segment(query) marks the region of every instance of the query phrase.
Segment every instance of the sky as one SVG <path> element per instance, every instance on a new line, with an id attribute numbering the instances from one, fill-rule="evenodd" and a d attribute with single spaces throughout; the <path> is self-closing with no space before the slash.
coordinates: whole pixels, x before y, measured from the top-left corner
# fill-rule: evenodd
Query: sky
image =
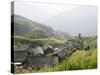
<path id="1" fill-rule="evenodd" d="M 51 27 L 55 30 L 59 30 L 65 32 L 66 32 L 72 35 L 77 35 L 78 33 L 82 33 L 82 35 L 87 36 L 92 36 L 97 34 L 97 8 L 96 6 L 92 6 L 78 5 L 70 5 L 54 4 L 39 3 L 25 2 L 15 2 L 14 10 L 14 14 L 15 14 L 26 17 L 27 18 L 33 21 L 35 21 Z"/>

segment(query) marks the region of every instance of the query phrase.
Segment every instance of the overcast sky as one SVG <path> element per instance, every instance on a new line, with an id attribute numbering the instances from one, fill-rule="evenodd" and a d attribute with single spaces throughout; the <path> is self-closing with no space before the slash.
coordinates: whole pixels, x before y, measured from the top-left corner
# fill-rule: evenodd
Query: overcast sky
<path id="1" fill-rule="evenodd" d="M 75 34 L 74 35 L 79 33 L 83 33 L 81 34 L 87 36 L 90 35 L 96 35 L 97 33 L 97 7 L 95 6 L 90 6 L 74 5 L 65 5 L 51 4 L 41 3 L 43 4 L 38 3 L 24 2 L 16 2 L 15 5 L 15 14 L 23 16 L 34 21 L 39 22 L 46 25 L 50 26 L 55 30 L 59 30 L 70 33 L 71 35 Z"/>

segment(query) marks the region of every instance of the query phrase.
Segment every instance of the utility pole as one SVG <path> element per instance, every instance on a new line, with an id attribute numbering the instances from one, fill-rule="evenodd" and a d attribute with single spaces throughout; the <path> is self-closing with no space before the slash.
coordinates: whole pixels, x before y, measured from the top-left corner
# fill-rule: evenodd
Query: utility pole
<path id="1" fill-rule="evenodd" d="M 78 35 L 78 38 L 80 43 L 80 47 L 82 50 L 84 46 L 83 45 L 83 40 L 80 32 Z"/>

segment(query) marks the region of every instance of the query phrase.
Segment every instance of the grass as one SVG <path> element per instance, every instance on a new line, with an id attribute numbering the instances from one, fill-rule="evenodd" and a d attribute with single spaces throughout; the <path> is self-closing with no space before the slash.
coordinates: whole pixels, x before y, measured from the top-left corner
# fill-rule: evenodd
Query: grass
<path id="1" fill-rule="evenodd" d="M 24 70 L 20 70 L 16 69 L 16 73 L 24 73 L 39 72 L 44 72 L 59 71 L 74 70 L 80 70 L 89 69 L 93 69 L 97 68 L 97 50 L 95 50 L 97 49 L 88 51 L 82 50 L 74 52 L 68 59 L 67 57 L 63 60 L 57 65 L 52 67 L 45 68 L 39 69 L 41 70 L 33 69 L 30 71 Z"/>
<path id="2" fill-rule="evenodd" d="M 46 38 L 36 39 L 32 39 L 24 37 L 18 36 L 14 36 L 15 41 L 17 42 L 21 42 L 24 43 L 22 42 L 28 43 L 29 42 L 35 44 L 33 43 L 43 44 L 47 43 L 51 45 L 55 45 L 59 46 L 60 45 L 64 45 L 64 41 L 53 38 Z"/>

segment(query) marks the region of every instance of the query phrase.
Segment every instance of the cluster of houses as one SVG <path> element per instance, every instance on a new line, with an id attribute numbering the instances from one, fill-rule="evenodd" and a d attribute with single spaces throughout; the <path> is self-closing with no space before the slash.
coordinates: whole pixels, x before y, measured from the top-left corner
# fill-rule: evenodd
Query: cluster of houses
<path id="1" fill-rule="evenodd" d="M 51 66 L 53 66 L 59 63 L 60 59 L 62 59 L 66 57 L 66 55 L 72 52 L 71 50 L 66 48 L 67 47 L 55 48 L 54 48 L 50 45 L 47 44 L 42 46 L 37 46 L 33 48 L 32 47 L 24 48 L 15 48 L 14 51 L 14 62 L 20 62 L 24 65 L 31 66 L 33 68 L 41 68 Z"/>

